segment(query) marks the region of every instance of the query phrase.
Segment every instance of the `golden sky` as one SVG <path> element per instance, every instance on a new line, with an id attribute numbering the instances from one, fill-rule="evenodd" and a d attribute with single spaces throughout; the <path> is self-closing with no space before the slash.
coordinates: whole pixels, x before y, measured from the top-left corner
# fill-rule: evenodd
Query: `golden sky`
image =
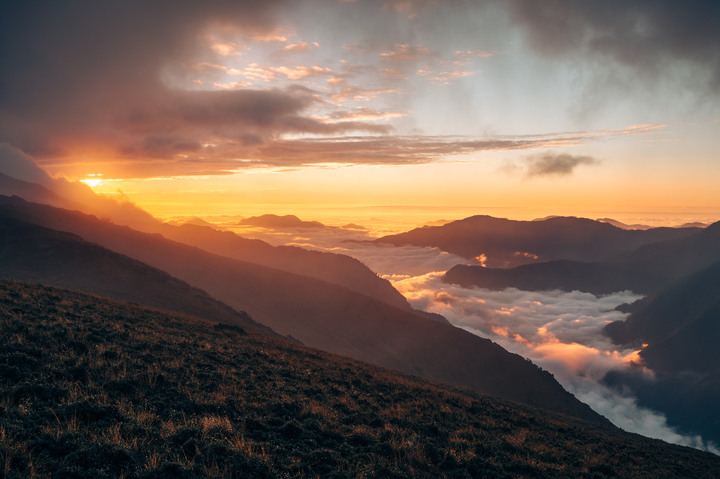
<path id="1" fill-rule="evenodd" d="M 505 208 L 514 218 L 561 214 L 607 216 L 610 212 L 667 215 L 672 211 L 687 218 L 716 219 L 720 210 L 718 140 L 720 132 L 720 67 L 717 2 L 651 2 L 545 2 L 319 1 L 305 2 L 78 2 L 35 9 L 22 5 L 6 6 L 0 23 L 11 42 L 3 41 L 0 62 L 5 79 L 0 84 L 0 140 L 25 152 L 50 174 L 85 181 L 97 191 L 126 198 L 158 216 L 275 213 L 388 205 L 446 207 L 448 212 Z"/>

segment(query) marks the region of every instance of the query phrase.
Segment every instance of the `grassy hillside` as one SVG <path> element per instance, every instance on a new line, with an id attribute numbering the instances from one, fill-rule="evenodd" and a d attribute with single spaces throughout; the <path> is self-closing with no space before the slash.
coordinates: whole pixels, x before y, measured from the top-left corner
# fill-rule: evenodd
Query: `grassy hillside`
<path id="1" fill-rule="evenodd" d="M 720 457 L 622 432 L 611 426 L 575 419 L 465 391 L 433 384 L 268 337 L 251 335 L 240 329 L 43 286 L 0 281 L 0 476 L 5 477 L 586 477 L 719 477 Z"/>
<path id="2" fill-rule="evenodd" d="M 45 228 L 6 216 L 0 210 L 0 279 L 6 279 L 35 282 L 92 293 L 123 301 L 128 301 L 162 309 L 239 326 L 247 330 L 267 334 L 275 334 L 272 330 L 252 320 L 247 313 L 235 310 L 211 297 L 205 292 L 148 265 L 88 242 L 75 235 Z"/>

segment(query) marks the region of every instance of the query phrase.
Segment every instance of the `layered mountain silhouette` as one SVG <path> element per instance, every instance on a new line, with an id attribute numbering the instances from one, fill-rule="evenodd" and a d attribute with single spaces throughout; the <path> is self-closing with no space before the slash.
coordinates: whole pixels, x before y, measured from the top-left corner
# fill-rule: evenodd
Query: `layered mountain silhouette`
<path id="1" fill-rule="evenodd" d="M 16 179 L 0 173 L 0 194 L 22 197 L 28 201 L 79 211 L 150 233 L 158 233 L 168 238 L 228 257 L 252 262 L 338 284 L 380 300 L 396 307 L 410 311 L 411 307 L 403 296 L 386 280 L 381 278 L 359 261 L 344 255 L 306 250 L 298 247 L 276 247 L 262 241 L 243 238 L 231 232 L 217 230 L 211 227 L 195 224 L 173 225 L 161 222 L 130 203 L 119 204 L 114 201 L 94 195 L 85 185 L 69 184 L 63 181 L 46 178 L 44 182 L 47 186 Z M 72 198 L 79 197 L 87 201 L 77 202 L 63 195 L 72 190 Z M 42 177 L 45 173 L 40 170 L 35 174 Z"/>
<path id="2" fill-rule="evenodd" d="M 271 329 L 252 320 L 247 313 L 235 310 L 211 297 L 203 291 L 173 277 L 167 273 L 130 258 L 85 241 L 74 234 L 56 231 L 13 218 L 0 212 L 0 278 L 36 282 L 83 291 L 122 301 L 128 301 L 201 318 L 238 326 L 246 330 L 270 335 L 274 334 Z"/>
<path id="3" fill-rule="evenodd" d="M 496 344 L 442 322 L 426 318 L 332 283 L 214 254 L 152 234 L 140 232 L 80 213 L 27 202 L 19 198 L 1 197 L 0 210 L 3 217 L 77 235 L 88 241 L 147 264 L 205 291 L 235 309 L 247 311 L 254 319 L 282 335 L 289 335 L 311 346 L 423 377 L 465 387 L 552 410 L 597 421 L 604 420 L 561 387 L 552 376 L 518 355 L 509 353 Z"/>
<path id="4" fill-rule="evenodd" d="M 618 344 L 634 346 L 647 345 L 640 353 L 644 365 L 654 371 L 656 377 L 649 379 L 641 374 L 612 374 L 606 379 L 608 383 L 623 387 L 631 387 L 642 403 L 665 413 L 669 422 L 687 431 L 698 433 L 720 444 L 720 416 L 716 407 L 720 402 L 720 261 L 706 268 L 682 279 L 667 288 L 632 305 L 630 315 L 626 320 L 612 323 L 605 327 L 604 332 Z"/>
<path id="5" fill-rule="evenodd" d="M 572 217 L 554 217 L 533 221 L 519 221 L 479 215 L 437 226 L 426 226 L 403 233 L 379 238 L 377 242 L 398 245 L 405 244 L 434 247 L 470 259 L 475 259 L 482 256 L 485 266 L 492 268 L 508 268 L 526 264 L 556 260 L 605 261 L 649 243 L 684 237 L 696 232 L 697 228 L 653 228 L 645 230 L 629 230 L 620 228 L 604 222 Z"/>
<path id="6" fill-rule="evenodd" d="M 618 256 L 613 261 L 593 262 L 562 260 L 524 265 L 508 269 L 490 268 L 468 265 L 458 265 L 450 269 L 444 277 L 446 281 L 466 286 L 474 286 L 491 289 L 501 289 L 512 287 L 527 290 L 544 290 L 559 289 L 567 291 L 577 290 L 600 294 L 624 290 L 648 294 L 666 287 L 684 276 L 698 271 L 715 262 L 720 260 L 720 221 L 700 230 L 679 238 L 647 244 Z"/>
<path id="7" fill-rule="evenodd" d="M 386 303 L 392 306 L 408 311 L 413 310 L 406 299 L 386 280 L 381 278 L 357 259 L 345 255 L 308 250 L 292 246 L 273 246 L 261 240 L 243 238 L 232 232 L 220 231 L 210 227 L 187 224 L 176 226 L 162 224 L 154 230 L 167 238 L 227 257 L 250 262 L 330 282 L 348 288 Z"/>

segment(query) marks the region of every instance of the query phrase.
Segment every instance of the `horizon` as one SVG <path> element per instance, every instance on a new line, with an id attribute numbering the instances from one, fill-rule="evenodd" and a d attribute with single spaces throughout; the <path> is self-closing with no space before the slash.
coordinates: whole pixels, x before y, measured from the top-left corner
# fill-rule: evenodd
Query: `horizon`
<path id="1" fill-rule="evenodd" d="M 124 255 L 145 272 L 155 269 L 237 311 L 246 311 L 265 327 L 314 347 L 393 368 L 406 346 L 418 348 L 397 363 L 411 373 L 435 366 L 427 352 L 436 347 L 423 328 L 398 328 L 444 318 L 443 328 L 520 356 L 552 376 L 559 389 L 623 429 L 720 454 L 720 431 L 679 415 L 662 394 L 680 384 L 702 401 L 718 401 L 687 372 L 646 367 L 648 350 L 687 351 L 699 344 L 695 323 L 715 319 L 717 291 L 718 228 L 694 229 L 720 222 L 720 1 L 547 0 L 469 1 L 400 0 L 232 1 L 78 1 L 69 4 L 6 2 L 0 6 L 0 161 L 1 187 L 28 202 L 84 213 L 75 216 L 5 198 L 8 217 L 37 229 L 38 248 L 7 271 L 49 281 L 67 275 L 80 284 L 98 272 L 84 258 L 60 258 L 57 274 L 43 270 L 61 248 L 43 247 L 49 229 L 81 249 L 91 242 L 98 256 Z M 620 223 L 631 232 L 580 221 L 528 224 L 494 222 L 411 232 L 415 228 L 459 221 L 478 214 L 522 222 L 560 216 Z M 624 336 L 607 333 L 660 296 L 679 311 L 644 325 Z M 457 372 L 475 377 L 474 355 L 454 357 L 452 339 L 440 344 L 446 361 L 435 379 L 453 383 Z M 333 227 L 312 229 L 246 225 L 239 220 L 267 214 L 292 216 Z M 683 284 L 705 274 L 712 278 L 707 291 L 693 283 L 705 315 L 698 319 Z M 720 377 L 697 353 L 692 374 Z M 679 347 L 659 332 L 677 320 Z M 196 217 L 215 228 L 182 227 Z M 407 232 L 398 242 L 382 237 Z M 385 337 L 377 332 L 390 328 L 398 335 Z M 163 294 L 163 279 L 153 284 Z"/>
<path id="2" fill-rule="evenodd" d="M 168 13 L 163 6 L 119 2 L 92 9 L 91 3 L 26 11 L 23 5 L 8 6 L 2 24 L 11 42 L 0 57 L 5 79 L 0 88 L 0 141 L 20 150 L 51 175 L 84 182 L 96 192 L 126 199 L 159 217 L 229 214 L 296 213 L 331 204 L 352 210 L 365 205 L 439 205 L 450 211 L 474 207 L 509 208 L 511 220 L 564 214 L 591 218 L 621 213 L 620 222 L 642 222 L 643 217 L 678 223 L 719 219 L 717 140 L 720 130 L 720 60 L 714 47 L 720 39 L 712 21 L 717 3 L 697 1 L 693 5 L 553 2 L 543 7 L 520 0 L 508 3 L 356 2 L 326 0 L 319 16 L 316 4 L 273 2 L 208 3 Z M 78 32 L 74 37 L 58 34 L 59 28 Z"/>

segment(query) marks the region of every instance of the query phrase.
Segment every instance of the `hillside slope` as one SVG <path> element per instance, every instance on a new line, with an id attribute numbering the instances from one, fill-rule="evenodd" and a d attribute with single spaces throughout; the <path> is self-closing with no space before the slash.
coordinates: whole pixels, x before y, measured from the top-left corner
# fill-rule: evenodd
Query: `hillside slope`
<path id="1" fill-rule="evenodd" d="M 603 330 L 618 344 L 647 344 L 640 353 L 644 365 L 655 372 L 655 377 L 650 381 L 643 375 L 623 374 L 612 374 L 607 379 L 607 383 L 622 387 L 631 387 L 642 403 L 665 413 L 670 423 L 681 429 L 720 443 L 720 414 L 717 406 L 720 401 L 720 294 L 720 261 L 677 282 L 670 287 L 633 305 L 631 315 L 624 321 L 611 323 Z"/>
<path id="2" fill-rule="evenodd" d="M 145 232 L 161 234 L 165 237 L 221 255 L 312 277 L 344 286 L 387 303 L 393 306 L 410 311 L 411 307 L 403 296 L 386 280 L 379 277 L 360 261 L 345 255 L 306 250 L 298 247 L 275 247 L 263 241 L 243 238 L 231 232 L 223 232 L 207 226 L 189 225 L 178 226 L 163 223 L 136 206 L 129 203 L 118 204 L 113 200 L 96 195 L 83 184 L 69 183 L 63 180 L 55 180 L 33 165 L 38 176 L 45 178 L 43 185 L 22 181 L 0 173 L 0 195 L 21 197 L 27 201 L 79 211 Z M 272 215 L 266 215 L 265 219 L 273 219 Z"/>
<path id="3" fill-rule="evenodd" d="M 8 217 L 0 210 L 0 278 L 43 283 L 92 293 L 123 301 L 129 301 L 161 309 L 235 325 L 251 331 L 267 334 L 274 334 L 270 329 L 252 320 L 247 313 L 237 311 L 210 297 L 207 293 L 173 277 L 166 273 L 135 260 L 87 242 L 72 234 L 55 231 Z"/>
<path id="4" fill-rule="evenodd" d="M 589 422 L 419 380 L 268 337 L 244 334 L 235 329 L 50 287 L 0 282 L 0 463 L 4 477 L 93 477 L 97 478 L 206 477 L 579 477 L 678 477 L 711 478 L 720 476 L 720 456 L 622 432 L 613 426 Z"/>
<path id="5" fill-rule="evenodd" d="M 139 232 L 75 212 L 25 202 L 19 199 L 1 200 L 0 212 L 58 230 L 71 232 L 114 251 L 132 257 L 201 289 L 231 307 L 248 312 L 252 318 L 282 335 L 290 335 L 307 345 L 423 377 L 465 387 L 561 412 L 599 421 L 605 420 L 563 389 L 552 376 L 518 355 L 509 353 L 496 344 L 448 324 L 392 307 L 382 302 L 334 284 L 216 255 L 154 235 Z"/>

